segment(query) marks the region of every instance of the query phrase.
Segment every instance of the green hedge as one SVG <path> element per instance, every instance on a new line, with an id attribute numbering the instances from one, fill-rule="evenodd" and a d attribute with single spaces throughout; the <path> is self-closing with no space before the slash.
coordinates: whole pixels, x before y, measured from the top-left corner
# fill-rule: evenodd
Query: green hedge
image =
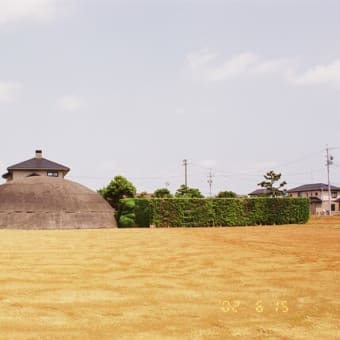
<path id="1" fill-rule="evenodd" d="M 151 215 L 152 210 L 150 208 L 150 204 L 148 199 L 135 199 L 135 216 L 136 214 L 135 222 L 136 226 L 143 227 L 148 227 L 150 226 L 150 222 L 152 219 L 152 213 Z"/>
<path id="2" fill-rule="evenodd" d="M 116 219 L 118 222 L 119 227 L 134 227 L 136 224 L 136 218 L 135 209 L 136 205 L 135 200 L 134 198 L 130 198 L 126 199 L 120 200 L 119 204 L 118 209 L 116 212 Z"/>
<path id="3" fill-rule="evenodd" d="M 204 199 L 192 198 L 128 199 L 121 200 L 119 211 L 117 218 L 120 227 L 132 226 L 147 227 L 151 225 L 158 227 L 185 227 L 208 226 L 233 226 L 287 224 L 298 223 L 306 223 L 309 218 L 309 200 L 305 198 L 277 198 L 260 197 L 256 198 L 208 198 Z"/>
<path id="4" fill-rule="evenodd" d="M 119 206 L 116 212 L 116 218 L 119 227 L 149 227 L 152 219 L 151 214 L 151 207 L 148 199 L 143 199 L 127 198 L 119 200 Z"/>
<path id="5" fill-rule="evenodd" d="M 214 217 L 213 200 L 209 199 L 191 198 L 174 198 L 172 199 L 151 199 L 150 203 L 153 214 L 152 224 L 158 227 L 174 227 L 178 226 L 191 227 L 200 225 L 201 226 L 209 226 L 214 225 Z"/>

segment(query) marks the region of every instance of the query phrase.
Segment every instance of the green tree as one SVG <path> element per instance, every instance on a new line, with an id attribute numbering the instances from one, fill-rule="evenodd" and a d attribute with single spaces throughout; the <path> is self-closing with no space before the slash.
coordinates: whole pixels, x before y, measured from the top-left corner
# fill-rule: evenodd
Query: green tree
<path id="1" fill-rule="evenodd" d="M 179 189 L 178 188 L 175 194 L 175 197 L 182 198 L 203 198 L 204 196 L 200 193 L 199 189 L 195 188 L 189 188 L 189 187 L 185 185 L 181 185 Z"/>
<path id="2" fill-rule="evenodd" d="M 282 196 L 286 195 L 286 189 L 282 188 L 287 184 L 284 180 L 280 183 L 276 183 L 280 181 L 281 177 L 281 173 L 276 173 L 272 170 L 265 174 L 264 176 L 265 180 L 259 183 L 258 184 L 258 185 L 267 190 L 268 194 L 269 195 L 273 197 Z"/>
<path id="3" fill-rule="evenodd" d="M 171 198 L 173 197 L 169 190 L 170 189 L 164 188 L 160 188 L 156 190 L 155 190 L 153 194 L 153 197 L 156 198 Z"/>
<path id="4" fill-rule="evenodd" d="M 231 191 L 222 191 L 218 193 L 216 197 L 219 198 L 236 198 L 237 196 L 237 194 L 235 192 Z"/>
<path id="5" fill-rule="evenodd" d="M 119 200 L 123 198 L 130 198 L 134 197 L 136 193 L 136 189 L 134 185 L 124 177 L 119 175 L 114 177 L 114 179 L 105 187 L 99 190 L 98 189 L 99 194 L 114 208 L 118 210 Z"/>

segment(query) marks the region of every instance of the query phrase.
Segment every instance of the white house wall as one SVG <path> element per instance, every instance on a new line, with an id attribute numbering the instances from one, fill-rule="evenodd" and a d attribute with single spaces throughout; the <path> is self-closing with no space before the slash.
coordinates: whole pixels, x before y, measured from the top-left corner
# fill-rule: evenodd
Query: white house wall
<path id="1" fill-rule="evenodd" d="M 27 177 L 33 174 L 37 174 L 41 176 L 47 176 L 47 170 L 31 171 L 21 170 L 19 171 L 13 171 L 13 180 L 20 179 Z M 58 171 L 58 177 L 63 178 L 64 176 L 64 175 L 63 171 Z"/>

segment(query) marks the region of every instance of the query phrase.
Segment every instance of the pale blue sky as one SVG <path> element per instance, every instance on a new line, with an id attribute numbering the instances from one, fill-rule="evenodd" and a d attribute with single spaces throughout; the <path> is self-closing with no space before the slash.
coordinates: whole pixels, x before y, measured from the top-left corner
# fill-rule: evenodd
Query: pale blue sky
<path id="1" fill-rule="evenodd" d="M 9 165 L 32 157 L 36 148 L 42 149 L 45 157 L 71 167 L 70 178 L 97 190 L 119 173 L 132 181 L 139 191 L 152 191 L 169 183 L 171 191 L 175 191 L 184 180 L 183 158 L 189 160 L 189 185 L 208 193 L 207 175 L 210 167 L 214 175 L 212 191 L 231 190 L 243 195 L 255 189 L 267 170 L 279 171 L 288 183 L 288 188 L 312 182 L 326 182 L 325 146 L 340 147 L 340 0 L 265 0 L 183 1 L 63 0 L 0 0 L 0 82 L 1 142 L 0 167 L 3 174 Z M 334 163 L 331 169 L 332 183 L 340 186 L 340 149 L 333 149 Z"/>

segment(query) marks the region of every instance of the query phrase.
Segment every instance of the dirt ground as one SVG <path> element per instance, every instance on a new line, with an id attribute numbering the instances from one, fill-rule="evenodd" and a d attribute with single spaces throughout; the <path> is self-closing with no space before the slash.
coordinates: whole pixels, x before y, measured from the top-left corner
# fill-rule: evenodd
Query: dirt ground
<path id="1" fill-rule="evenodd" d="M 307 225 L 273 226 L 267 227 L 132 229 L 41 231 L 0 230 L 0 339 L 240 339 L 340 339 L 340 287 L 339 282 L 340 260 L 340 217 L 313 218 Z"/>

